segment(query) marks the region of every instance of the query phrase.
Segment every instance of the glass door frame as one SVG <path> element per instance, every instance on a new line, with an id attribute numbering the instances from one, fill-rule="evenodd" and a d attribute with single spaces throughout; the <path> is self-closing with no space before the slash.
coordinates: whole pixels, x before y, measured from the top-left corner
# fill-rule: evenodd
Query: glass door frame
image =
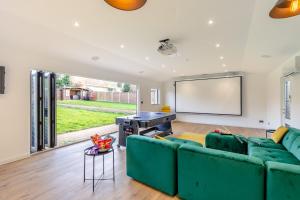
<path id="1" fill-rule="evenodd" d="M 56 77 L 55 73 L 40 71 L 36 70 L 32 70 L 30 74 L 30 103 L 30 131 L 30 152 L 33 153 L 44 150 L 46 148 L 53 148 L 57 145 L 56 136 Z"/>
<path id="2" fill-rule="evenodd" d="M 292 76 L 285 76 L 287 77 L 282 77 L 281 82 L 281 120 L 281 124 L 284 125 L 288 126 L 291 125 L 292 115 L 291 110 L 292 110 L 291 106 L 292 106 L 291 100 L 292 102 L 292 96 L 291 92 L 292 88 Z M 289 118 L 287 115 L 288 113 L 286 112 L 289 112 Z M 290 105 L 287 105 L 288 104 Z M 290 108 L 287 108 L 288 107 Z"/>

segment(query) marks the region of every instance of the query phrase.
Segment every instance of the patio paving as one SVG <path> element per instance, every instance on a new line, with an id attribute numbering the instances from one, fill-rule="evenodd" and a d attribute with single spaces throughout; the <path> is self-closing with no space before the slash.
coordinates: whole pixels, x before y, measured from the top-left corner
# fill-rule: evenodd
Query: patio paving
<path id="1" fill-rule="evenodd" d="M 88 140 L 90 137 L 91 136 L 95 134 L 103 135 L 116 132 L 118 131 L 118 126 L 114 124 L 110 125 L 87 129 L 79 131 L 72 132 L 58 135 L 57 138 L 57 146 L 62 146 L 78 142 L 86 140 Z"/>

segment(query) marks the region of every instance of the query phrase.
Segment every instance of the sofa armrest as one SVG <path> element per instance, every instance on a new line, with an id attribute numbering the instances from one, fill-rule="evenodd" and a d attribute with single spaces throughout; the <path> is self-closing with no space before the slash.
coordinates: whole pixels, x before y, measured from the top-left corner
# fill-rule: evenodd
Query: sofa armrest
<path id="1" fill-rule="evenodd" d="M 281 200 L 285 199 L 294 200 L 298 200 L 300 196 L 300 167 L 299 165 L 295 165 L 268 161 L 270 162 L 266 162 L 267 170 L 267 200 Z"/>
<path id="2" fill-rule="evenodd" d="M 166 140 L 160 140 L 143 136 L 134 135 L 127 137 L 126 160 L 127 171 L 127 175 L 134 179 L 152 187 L 172 196 L 177 193 L 177 150 L 179 145 L 170 141 Z"/>
<path id="3" fill-rule="evenodd" d="M 179 196 L 184 199 L 209 199 L 254 200 L 252 199 L 260 200 L 264 200 L 264 172 L 265 168 L 262 160 L 244 155 L 212 149 L 196 147 L 186 145 L 182 145 L 178 150 L 178 184 Z"/>

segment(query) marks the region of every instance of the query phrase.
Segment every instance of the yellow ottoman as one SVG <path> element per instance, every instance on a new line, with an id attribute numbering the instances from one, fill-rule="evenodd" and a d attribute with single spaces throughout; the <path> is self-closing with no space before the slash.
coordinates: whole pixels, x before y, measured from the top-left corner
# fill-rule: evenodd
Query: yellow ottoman
<path id="1" fill-rule="evenodd" d="M 171 110 L 170 106 L 166 105 L 165 105 L 161 108 L 161 112 L 166 112 L 167 113 L 171 112 Z"/>

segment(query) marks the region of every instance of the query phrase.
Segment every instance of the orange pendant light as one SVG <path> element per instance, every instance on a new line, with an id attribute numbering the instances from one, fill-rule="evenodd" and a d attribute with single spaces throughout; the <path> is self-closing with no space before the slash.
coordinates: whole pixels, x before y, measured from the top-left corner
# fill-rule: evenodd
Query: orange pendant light
<path id="1" fill-rule="evenodd" d="M 113 7 L 122 10 L 129 11 L 136 10 L 140 8 L 145 4 L 147 0 L 103 0 L 107 3 Z"/>
<path id="2" fill-rule="evenodd" d="M 279 19 L 280 18 L 287 18 L 299 15 L 300 13 L 300 0 L 279 0 L 271 11 L 269 15 L 270 15 L 270 17 Z"/>

